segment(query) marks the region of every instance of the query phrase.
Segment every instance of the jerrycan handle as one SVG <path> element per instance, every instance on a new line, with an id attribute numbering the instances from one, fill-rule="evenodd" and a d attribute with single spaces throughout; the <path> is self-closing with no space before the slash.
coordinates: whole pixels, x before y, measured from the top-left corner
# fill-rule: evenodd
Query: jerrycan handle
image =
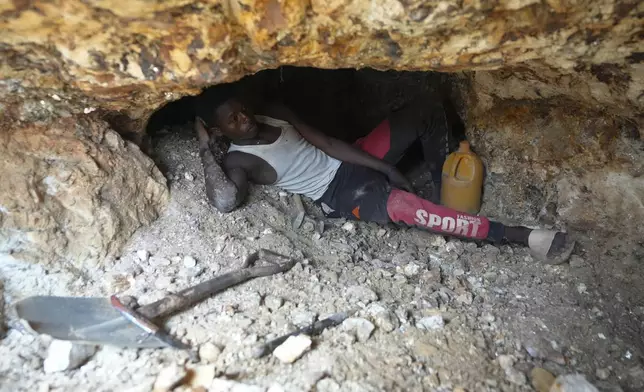
<path id="1" fill-rule="evenodd" d="M 452 178 L 457 179 L 456 175 L 459 167 L 464 160 L 469 160 L 467 156 L 461 156 L 453 167 L 451 175 Z M 458 152 L 463 153 L 469 153 L 471 152 L 470 145 L 468 141 L 461 141 L 459 145 L 459 147 Z M 471 180 L 472 178 L 470 178 L 466 180 Z M 472 177 L 473 177 L 474 173 L 473 173 Z"/>
<path id="2" fill-rule="evenodd" d="M 451 174 L 451 177 L 456 180 L 461 181 L 467 181 L 472 180 L 473 175 L 469 178 L 463 180 L 463 179 L 457 177 L 457 173 L 458 169 L 461 164 L 462 163 L 466 163 L 463 161 L 469 161 L 468 157 L 459 157 L 459 158 L 455 165 L 453 165 L 453 170 Z"/>

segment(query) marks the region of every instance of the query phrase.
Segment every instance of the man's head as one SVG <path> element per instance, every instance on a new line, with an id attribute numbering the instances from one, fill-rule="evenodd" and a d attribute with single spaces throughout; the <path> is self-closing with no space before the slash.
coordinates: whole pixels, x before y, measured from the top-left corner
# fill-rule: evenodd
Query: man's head
<path id="1" fill-rule="evenodd" d="M 232 140 L 238 140 L 251 139 L 257 136 L 258 129 L 257 124 L 252 113 L 247 109 L 237 97 L 235 87 L 230 84 L 225 84 L 210 88 L 203 92 L 199 98 L 198 109 L 198 114 L 204 121 L 208 130 L 213 130 L 216 134 L 225 136 Z"/>

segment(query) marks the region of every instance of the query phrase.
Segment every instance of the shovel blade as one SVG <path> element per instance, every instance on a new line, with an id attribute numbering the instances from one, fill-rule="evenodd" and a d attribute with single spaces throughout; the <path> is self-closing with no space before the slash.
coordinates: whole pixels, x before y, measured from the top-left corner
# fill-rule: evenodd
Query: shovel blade
<path id="1" fill-rule="evenodd" d="M 168 347 L 166 343 L 152 335 L 146 333 L 122 316 L 120 312 L 112 307 L 109 298 L 88 297 L 84 298 L 74 297 L 37 296 L 24 299 L 16 304 L 16 311 L 20 318 L 24 320 L 33 331 L 40 334 L 46 334 L 60 340 L 72 341 L 83 344 L 112 345 L 123 347 L 134 347 L 145 348 Z"/>

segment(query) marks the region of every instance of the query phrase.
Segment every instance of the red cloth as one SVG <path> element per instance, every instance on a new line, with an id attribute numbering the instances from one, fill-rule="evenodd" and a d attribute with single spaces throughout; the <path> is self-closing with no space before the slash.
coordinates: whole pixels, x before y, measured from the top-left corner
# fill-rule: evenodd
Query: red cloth
<path id="1" fill-rule="evenodd" d="M 388 120 L 384 120 L 366 136 L 357 140 L 354 145 L 374 156 L 382 160 L 390 149 L 390 125 Z"/>
<path id="2" fill-rule="evenodd" d="M 430 231 L 445 234 L 474 239 L 486 239 L 490 228 L 490 223 L 488 219 L 484 217 L 467 214 L 442 206 L 434 204 L 415 195 L 408 192 L 397 189 L 393 189 L 390 194 L 387 203 L 387 211 L 390 218 L 395 224 L 401 222 L 409 225 L 424 228 Z"/>

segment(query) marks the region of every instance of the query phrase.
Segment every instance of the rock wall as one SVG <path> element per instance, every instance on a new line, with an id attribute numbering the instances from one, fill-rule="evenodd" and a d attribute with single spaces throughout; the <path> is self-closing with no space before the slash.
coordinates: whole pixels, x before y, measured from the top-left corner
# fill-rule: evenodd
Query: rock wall
<path id="1" fill-rule="evenodd" d="M 3 129 L 0 133 L 0 172 L 2 176 L 0 190 L 0 255 L 8 254 L 18 259 L 77 268 L 90 266 L 108 255 L 114 255 L 137 228 L 154 220 L 168 199 L 168 192 L 164 178 L 150 159 L 142 153 L 136 145 L 126 142 L 103 121 L 93 118 L 80 118 L 68 117 L 50 123 L 42 124 L 31 123 L 19 128 Z"/>
<path id="2" fill-rule="evenodd" d="M 634 134 L 641 138 L 644 79 L 642 75 L 642 2 L 613 0 L 464 0 L 460 1 L 414 0 L 101 0 L 15 0 L 0 3 L 0 231 L 0 252 L 45 262 L 60 258 L 75 264 L 114 253 L 135 228 L 152 220 L 167 199 L 167 190 L 158 172 L 136 147 L 121 140 L 112 130 L 138 141 L 149 116 L 164 103 L 197 92 L 205 86 L 232 81 L 259 70 L 287 64 L 325 68 L 362 67 L 405 70 L 470 71 L 464 91 L 470 135 L 490 164 L 492 174 L 506 170 L 507 197 L 490 204 L 492 211 L 519 219 L 506 204 L 536 197 L 529 219 L 542 220 L 554 207 L 562 220 L 580 225 L 602 223 L 605 216 L 615 221 L 625 206 L 636 208 L 641 188 L 622 188 L 630 201 L 618 207 L 621 198 L 603 191 L 604 185 L 631 184 L 638 176 L 640 152 L 628 153 Z M 587 219 L 583 205 L 606 202 L 617 208 Z M 587 122 L 589 112 L 597 122 Z"/>
<path id="3" fill-rule="evenodd" d="M 112 110 L 122 111 L 132 118 L 143 118 L 163 102 L 194 93 L 203 86 L 235 80 L 247 74 L 285 64 L 331 68 L 371 66 L 375 68 L 448 71 L 497 69 L 532 61 L 539 64 L 537 71 L 567 75 L 587 69 L 594 69 L 605 78 L 628 78 L 642 60 L 642 5 L 640 1 L 599 0 L 465 0 L 457 2 L 429 0 L 246 0 L 205 1 L 185 0 L 150 1 L 140 0 L 38 0 L 4 2 L 0 7 L 0 73 L 5 80 L 16 80 L 41 95 L 54 92 L 64 97 Z M 631 77 L 628 95 L 618 99 L 642 110 L 642 79 Z"/>
<path id="4" fill-rule="evenodd" d="M 643 238 L 644 227 L 640 224 L 644 219 L 644 155 L 643 130 L 634 119 L 614 114 L 624 111 L 628 106 L 613 107 L 619 100 L 592 105 L 577 98 L 582 92 L 577 89 L 568 90 L 553 80 L 546 84 L 531 80 L 532 73 L 520 70 L 474 73 L 463 85 L 469 139 L 486 164 L 487 172 L 483 213 L 508 221 L 545 225 L 554 224 L 578 230 L 592 229 L 634 238 Z M 541 88 L 547 91 L 537 95 Z M 636 117 L 642 113 L 632 113 Z"/>

